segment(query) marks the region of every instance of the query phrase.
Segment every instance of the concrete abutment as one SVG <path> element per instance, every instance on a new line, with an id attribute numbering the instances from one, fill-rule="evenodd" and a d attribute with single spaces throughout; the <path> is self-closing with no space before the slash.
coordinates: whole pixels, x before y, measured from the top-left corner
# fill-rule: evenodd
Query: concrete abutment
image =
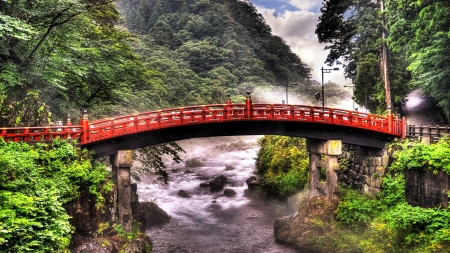
<path id="1" fill-rule="evenodd" d="M 310 197 L 317 196 L 323 191 L 329 199 L 337 199 L 338 195 L 338 177 L 337 172 L 339 169 L 338 158 L 342 153 L 342 142 L 339 140 L 329 140 L 307 139 L 307 148 L 310 158 L 310 191 L 309 193 Z M 326 168 L 326 182 L 320 182 L 320 168 Z"/>

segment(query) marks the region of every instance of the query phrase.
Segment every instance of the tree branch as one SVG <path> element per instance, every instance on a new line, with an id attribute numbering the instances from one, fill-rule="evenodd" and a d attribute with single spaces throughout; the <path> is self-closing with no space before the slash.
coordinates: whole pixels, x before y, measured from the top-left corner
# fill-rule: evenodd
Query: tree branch
<path id="1" fill-rule="evenodd" d="M 69 10 L 69 8 L 66 8 L 61 11 L 54 17 L 53 18 L 47 30 L 33 49 L 24 62 L 22 62 L 21 67 L 25 67 L 31 62 L 33 57 L 37 50 L 41 47 L 42 43 L 46 40 L 53 28 L 60 25 L 64 24 L 69 21 L 74 17 L 80 14 L 80 12 L 78 12 L 68 16 L 65 20 L 58 22 L 57 21 L 65 12 Z"/>

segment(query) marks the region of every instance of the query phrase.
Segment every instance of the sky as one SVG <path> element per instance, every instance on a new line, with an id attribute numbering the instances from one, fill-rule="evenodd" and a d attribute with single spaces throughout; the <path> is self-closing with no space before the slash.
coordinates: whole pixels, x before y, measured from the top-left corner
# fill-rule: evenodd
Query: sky
<path id="1" fill-rule="evenodd" d="M 341 66 L 334 66 L 330 67 L 324 63 L 328 54 L 324 49 L 325 45 L 319 43 L 315 31 L 320 13 L 320 9 L 322 5 L 322 0 L 250 0 L 265 19 L 267 24 L 271 27 L 273 34 L 279 36 L 285 40 L 293 52 L 297 54 L 303 62 L 307 64 L 312 69 L 311 73 L 314 80 L 321 82 L 322 78 L 321 68 L 332 68 Z M 329 80 L 342 85 L 351 85 L 351 79 L 345 79 L 342 68 L 338 71 L 332 71 L 324 74 L 324 80 L 325 84 Z"/>

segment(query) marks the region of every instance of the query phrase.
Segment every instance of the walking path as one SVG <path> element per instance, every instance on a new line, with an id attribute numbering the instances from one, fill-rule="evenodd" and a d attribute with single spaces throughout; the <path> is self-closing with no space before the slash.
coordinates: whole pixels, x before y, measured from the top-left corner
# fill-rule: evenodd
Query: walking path
<path id="1" fill-rule="evenodd" d="M 406 102 L 402 104 L 402 108 L 404 115 L 406 118 L 406 124 L 411 125 L 421 126 L 434 125 L 446 125 L 443 120 L 438 111 L 436 110 L 434 101 L 431 98 L 423 96 L 420 91 L 420 89 L 416 88 L 408 94 L 406 98 L 405 97 Z"/>

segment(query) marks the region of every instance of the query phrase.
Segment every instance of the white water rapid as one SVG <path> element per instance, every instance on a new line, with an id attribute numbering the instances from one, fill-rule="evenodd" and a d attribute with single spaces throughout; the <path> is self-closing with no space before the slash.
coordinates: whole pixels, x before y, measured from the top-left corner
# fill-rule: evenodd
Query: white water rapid
<path id="1" fill-rule="evenodd" d="M 252 252 L 283 253 L 297 252 L 295 250 L 275 243 L 273 233 L 273 223 L 275 219 L 286 214 L 294 208 L 287 209 L 287 205 L 271 202 L 252 200 L 244 196 L 244 191 L 247 187 L 245 180 L 254 174 L 255 166 L 255 159 L 258 148 L 255 142 L 257 137 L 212 137 L 210 138 L 194 139 L 177 142 L 185 149 L 186 153 L 182 155 L 184 162 L 180 164 L 166 164 L 170 178 L 169 183 L 165 185 L 152 176 L 143 179 L 138 184 L 139 201 L 154 201 L 172 217 L 169 223 L 161 226 L 149 228 L 146 232 L 153 242 L 153 252 L 168 253 L 188 252 L 193 253 L 231 252 L 236 253 Z M 216 177 L 222 175 L 228 178 L 225 188 L 233 189 L 237 194 L 233 197 L 224 196 L 223 191 L 211 192 L 209 188 L 201 188 L 200 183 L 208 183 Z M 244 150 L 227 151 L 216 148 L 218 145 L 242 141 L 253 145 L 249 148 Z M 186 168 L 184 163 L 188 159 L 197 157 L 205 164 L 201 167 Z M 179 190 L 186 190 L 191 197 L 187 198 L 182 198 L 177 195 Z M 226 165 L 235 168 L 230 170 L 225 170 Z M 184 173 L 191 169 L 194 173 Z"/>

